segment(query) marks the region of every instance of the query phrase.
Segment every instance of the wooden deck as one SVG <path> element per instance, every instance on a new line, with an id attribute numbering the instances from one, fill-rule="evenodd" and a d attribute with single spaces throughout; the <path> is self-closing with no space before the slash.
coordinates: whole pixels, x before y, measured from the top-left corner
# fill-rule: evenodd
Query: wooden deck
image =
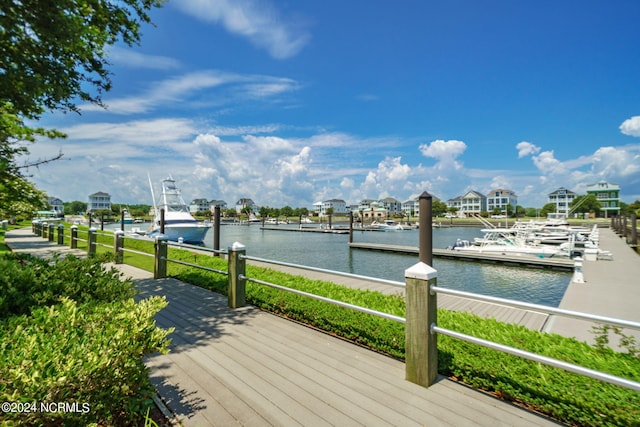
<path id="1" fill-rule="evenodd" d="M 125 265 L 119 265 L 124 274 L 135 279 L 141 296 L 165 295 L 170 305 L 157 315 L 158 326 L 175 328 L 172 338 L 171 352 L 166 355 L 153 355 L 146 359 L 152 381 L 162 399 L 185 426 L 271 425 L 284 426 L 294 425 L 315 426 L 334 425 L 403 426 L 540 426 L 557 424 L 545 418 L 443 378 L 428 389 L 404 381 L 404 363 L 323 333 L 250 307 L 234 310 L 227 308 L 226 297 L 173 279 L 153 280 L 148 272 Z M 53 253 L 57 245 L 44 241 L 27 230 L 21 234 L 14 231 L 7 233 L 7 243 L 17 250 L 39 254 Z"/>
<path id="2" fill-rule="evenodd" d="M 309 328 L 250 307 L 234 311 L 226 307 L 226 297 L 171 279 L 156 281 L 148 279 L 137 282 L 142 295 L 166 295 L 170 305 L 156 317 L 159 326 L 176 328 L 170 354 L 150 357 L 146 362 L 151 370 L 151 378 L 168 407 L 176 413 L 185 426 L 196 425 L 301 425 L 308 426 L 333 425 L 400 426 L 503 425 L 508 426 L 555 425 L 548 420 L 443 378 L 428 390 L 404 380 L 404 363 Z"/>

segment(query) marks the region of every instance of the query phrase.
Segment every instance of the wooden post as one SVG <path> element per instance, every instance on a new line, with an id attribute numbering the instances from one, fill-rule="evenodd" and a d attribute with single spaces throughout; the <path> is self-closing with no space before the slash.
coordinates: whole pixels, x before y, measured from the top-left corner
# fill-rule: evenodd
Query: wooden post
<path id="1" fill-rule="evenodd" d="M 70 248 L 73 249 L 77 249 L 77 231 L 78 227 L 76 225 L 72 225 L 71 228 Z"/>
<path id="2" fill-rule="evenodd" d="M 430 286 L 437 284 L 437 271 L 423 262 L 419 262 L 405 271 L 406 290 L 405 361 L 406 380 L 427 388 L 437 380 L 438 366 L 437 334 L 431 332 L 431 326 L 436 325 L 437 317 L 437 295 L 430 292 Z"/>
<path id="3" fill-rule="evenodd" d="M 124 242 L 124 237 L 125 233 L 121 230 L 114 231 L 114 246 L 115 264 L 122 264 L 124 256 L 123 250 Z"/>
<path id="4" fill-rule="evenodd" d="M 47 237 L 48 235 L 48 241 L 53 242 L 54 238 L 54 224 L 52 223 L 51 222 L 48 226 L 48 232 Z"/>
<path id="5" fill-rule="evenodd" d="M 89 256 L 95 255 L 96 254 L 97 244 L 96 246 L 97 238 L 97 230 L 93 227 L 91 227 L 88 231 L 88 246 L 87 251 Z"/>
<path id="6" fill-rule="evenodd" d="M 221 211 L 220 206 L 215 206 L 214 209 L 213 242 L 214 256 L 220 257 L 219 249 L 220 251 L 220 233 Z"/>
<path id="7" fill-rule="evenodd" d="M 428 265 L 432 265 L 432 196 L 425 191 L 419 197 L 419 260 Z"/>
<path id="8" fill-rule="evenodd" d="M 46 222 L 45 222 L 41 224 L 41 237 L 43 238 L 47 238 L 48 223 Z"/>
<path id="9" fill-rule="evenodd" d="M 625 240 L 625 244 L 628 231 L 627 228 L 627 217 L 628 216 L 624 215 L 622 217 L 622 236 Z"/>
<path id="10" fill-rule="evenodd" d="M 168 238 L 165 234 L 161 234 L 156 236 L 154 246 L 155 250 L 154 271 L 154 279 L 161 279 L 166 277 L 167 273 L 167 262 L 166 260 L 168 252 Z"/>
<path id="11" fill-rule="evenodd" d="M 123 209 L 121 212 L 120 219 L 120 230 L 124 232 L 125 217 L 125 213 Z"/>
<path id="12" fill-rule="evenodd" d="M 351 210 L 349 213 L 349 243 L 353 243 L 353 213 Z"/>
<path id="13" fill-rule="evenodd" d="M 63 224 L 59 224 L 57 228 L 57 244 L 60 245 L 64 245 L 64 226 Z"/>
<path id="14" fill-rule="evenodd" d="M 246 261 L 242 256 L 246 254 L 246 246 L 245 246 L 238 242 L 234 242 L 231 246 L 228 247 L 228 306 L 231 308 L 236 308 L 243 307 L 246 303 L 246 280 L 244 277 L 246 269 Z"/>
<path id="15" fill-rule="evenodd" d="M 635 248 L 637 248 L 638 243 L 637 226 L 637 215 L 635 211 L 631 213 L 631 245 Z"/>

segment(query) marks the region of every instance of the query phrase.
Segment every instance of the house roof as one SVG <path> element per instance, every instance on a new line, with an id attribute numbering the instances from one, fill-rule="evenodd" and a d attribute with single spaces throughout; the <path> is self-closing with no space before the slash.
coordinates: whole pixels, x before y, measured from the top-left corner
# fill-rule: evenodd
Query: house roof
<path id="1" fill-rule="evenodd" d="M 105 196 L 109 197 L 111 196 L 107 193 L 100 191 L 89 195 L 89 197 L 98 196 Z"/>

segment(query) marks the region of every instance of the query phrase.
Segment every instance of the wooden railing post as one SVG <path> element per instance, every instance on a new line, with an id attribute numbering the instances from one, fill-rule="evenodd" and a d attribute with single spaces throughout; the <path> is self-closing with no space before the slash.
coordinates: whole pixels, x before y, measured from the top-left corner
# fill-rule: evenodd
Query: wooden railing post
<path id="1" fill-rule="evenodd" d="M 77 232 L 78 228 L 76 225 L 72 225 L 71 228 L 70 248 L 73 249 L 77 249 L 77 238 L 78 234 Z"/>
<path id="2" fill-rule="evenodd" d="M 228 306 L 231 308 L 236 308 L 243 307 L 246 303 L 246 280 L 244 277 L 246 270 L 246 261 L 243 257 L 246 253 L 246 246 L 245 246 L 238 242 L 234 242 L 231 246 L 228 247 Z"/>
<path id="3" fill-rule="evenodd" d="M 51 222 L 48 226 L 48 241 L 53 242 L 54 240 L 54 224 L 52 223 Z"/>
<path id="4" fill-rule="evenodd" d="M 125 233 L 121 230 L 116 230 L 114 233 L 114 246 L 115 264 L 122 264 L 124 256 L 123 251 L 124 241 L 124 237 Z"/>
<path id="5" fill-rule="evenodd" d="M 88 231 L 88 245 L 87 252 L 89 256 L 92 256 L 96 254 L 97 246 L 97 230 L 93 227 L 91 227 Z"/>
<path id="6" fill-rule="evenodd" d="M 637 215 L 635 211 L 631 213 L 631 242 L 630 242 L 632 247 L 637 248 L 638 243 L 637 224 Z"/>
<path id="7" fill-rule="evenodd" d="M 423 262 L 419 262 L 405 271 L 406 291 L 405 360 L 406 380 L 427 388 L 435 382 L 438 374 L 438 364 L 437 335 L 431 332 L 432 325 L 436 325 L 437 317 L 437 295 L 430 291 L 430 287 L 437 285 L 437 271 Z"/>
<path id="8" fill-rule="evenodd" d="M 41 226 L 40 233 L 42 238 L 47 238 L 48 223 L 46 222 L 42 223 L 41 222 Z"/>
<path id="9" fill-rule="evenodd" d="M 64 245 L 64 226 L 63 224 L 59 224 L 57 228 L 57 244 L 60 245 Z"/>
<path id="10" fill-rule="evenodd" d="M 166 259 L 168 254 L 168 238 L 165 234 L 161 234 L 156 237 L 154 245 L 155 249 L 154 275 L 154 279 L 161 279 L 166 277 L 167 273 L 167 263 Z"/>

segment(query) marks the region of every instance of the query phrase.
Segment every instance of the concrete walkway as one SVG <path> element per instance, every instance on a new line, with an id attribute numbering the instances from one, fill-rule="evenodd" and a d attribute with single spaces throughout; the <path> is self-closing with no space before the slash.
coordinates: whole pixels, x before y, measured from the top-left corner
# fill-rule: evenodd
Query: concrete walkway
<path id="1" fill-rule="evenodd" d="M 613 256 L 611 260 L 584 261 L 583 269 L 584 283 L 570 283 L 558 308 L 633 321 L 640 322 L 640 256 L 618 236 L 609 228 L 599 229 L 600 237 L 599 245 L 601 249 L 611 252 Z M 591 343 L 595 343 L 592 328 L 596 323 L 564 317 L 552 316 L 544 330 Z M 623 334 L 633 335 L 640 344 L 640 331 L 624 329 Z M 619 341 L 615 335 L 610 334 L 610 340 L 612 347 L 616 348 Z"/>
<path id="2" fill-rule="evenodd" d="M 160 327 L 173 327 L 171 351 L 168 355 L 154 355 L 146 359 L 152 380 L 160 396 L 185 426 L 271 425 L 284 426 L 294 425 L 315 426 L 335 425 L 346 426 L 537 426 L 558 425 L 548 419 L 443 378 L 427 390 L 404 380 L 404 363 L 307 327 L 249 307 L 238 310 L 228 309 L 225 297 L 173 279 L 153 280 L 148 272 L 130 266 L 119 265 L 123 273 L 134 278 L 141 296 L 165 295 L 170 305 L 156 316 Z M 17 251 L 49 256 L 61 247 L 43 240 L 26 229 L 7 232 L 6 243 Z"/>

